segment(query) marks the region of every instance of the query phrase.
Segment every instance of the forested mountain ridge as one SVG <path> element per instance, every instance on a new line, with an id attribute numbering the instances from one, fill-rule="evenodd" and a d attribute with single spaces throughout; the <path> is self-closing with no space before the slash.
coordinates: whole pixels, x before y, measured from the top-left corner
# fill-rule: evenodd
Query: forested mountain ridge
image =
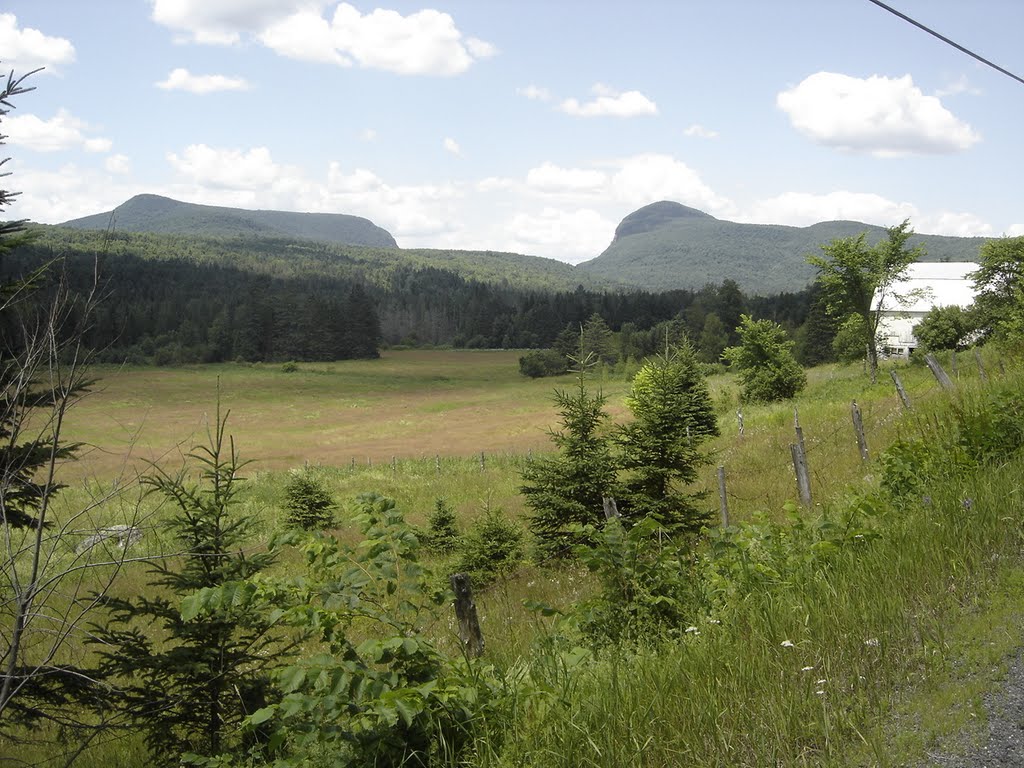
<path id="1" fill-rule="evenodd" d="M 816 270 L 805 262 L 807 254 L 820 254 L 820 247 L 834 239 L 852 237 L 866 231 L 869 242 L 874 243 L 883 237 L 885 228 L 852 221 L 821 222 L 807 227 L 738 223 L 718 219 L 701 211 L 669 201 L 661 201 L 634 211 L 622 220 L 610 245 L 601 255 L 576 267 L 582 273 L 647 290 L 692 289 L 730 279 L 736 281 L 743 290 L 764 295 L 785 291 L 800 290 L 813 280 Z M 926 261 L 977 261 L 979 247 L 987 239 L 915 234 L 909 246 L 924 245 Z"/>
<path id="2" fill-rule="evenodd" d="M 131 198 L 110 211 L 64 222 L 60 226 L 78 229 L 106 230 L 111 223 L 116 231 L 214 236 L 287 237 L 364 246 L 398 247 L 392 235 L 365 218 L 345 214 L 325 213 L 306 213 L 271 210 L 252 210 L 190 203 L 150 194 L 142 194 Z"/>

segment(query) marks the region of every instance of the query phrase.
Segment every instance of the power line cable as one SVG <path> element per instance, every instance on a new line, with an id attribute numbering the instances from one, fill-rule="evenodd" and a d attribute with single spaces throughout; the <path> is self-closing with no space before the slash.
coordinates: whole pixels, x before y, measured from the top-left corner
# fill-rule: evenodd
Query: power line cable
<path id="1" fill-rule="evenodd" d="M 897 10 L 879 0 L 870 0 L 868 1 L 902 19 L 977 60 L 982 63 L 1019 82 L 1024 85 L 1024 78 L 1019 76 L 983 57 Z"/>

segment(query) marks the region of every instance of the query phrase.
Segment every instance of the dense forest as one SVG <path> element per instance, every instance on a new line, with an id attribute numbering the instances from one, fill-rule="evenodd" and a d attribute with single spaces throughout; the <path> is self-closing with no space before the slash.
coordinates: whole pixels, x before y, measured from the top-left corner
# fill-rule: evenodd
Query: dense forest
<path id="1" fill-rule="evenodd" d="M 544 271 L 513 277 L 517 269 L 500 270 L 498 259 L 485 260 L 482 254 L 445 254 L 434 267 L 425 254 L 268 239 L 208 238 L 119 233 L 109 236 L 47 227 L 39 237 L 8 254 L 0 266 L 0 279 L 11 280 L 49 262 L 51 281 L 62 277 L 73 290 L 87 290 L 97 273 L 104 296 L 87 340 L 103 361 L 169 364 L 189 362 L 327 360 L 377 356 L 380 345 L 450 346 L 476 348 L 545 348 L 553 345 L 560 333 L 598 314 L 612 331 L 636 342 L 658 324 L 673 321 L 695 345 L 716 348 L 735 341 L 735 329 L 743 312 L 775 320 L 793 332 L 805 323 L 811 308 L 811 296 L 807 291 L 766 297 L 747 296 L 730 280 L 698 290 L 649 291 L 576 287 L 569 290 L 561 275 Z M 634 357 L 649 351 L 650 340 L 634 350 Z"/>

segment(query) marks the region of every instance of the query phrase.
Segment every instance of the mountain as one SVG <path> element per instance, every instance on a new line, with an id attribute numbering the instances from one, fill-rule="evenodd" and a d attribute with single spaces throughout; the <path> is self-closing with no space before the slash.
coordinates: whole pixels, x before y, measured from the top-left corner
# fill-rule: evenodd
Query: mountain
<path id="1" fill-rule="evenodd" d="M 187 203 L 156 195 L 144 194 L 133 197 L 110 212 L 101 213 L 65 222 L 59 226 L 79 229 L 106 230 L 113 216 L 115 230 L 123 232 L 141 232 L 206 236 L 231 236 L 297 238 L 343 244 L 382 247 L 398 247 L 391 234 L 364 218 L 343 214 L 290 212 L 269 210 L 252 210 Z"/>
<path id="2" fill-rule="evenodd" d="M 601 255 L 576 267 L 585 274 L 614 283 L 626 284 L 650 290 L 694 289 L 732 279 L 746 292 L 763 295 L 802 289 L 815 277 L 815 269 L 806 263 L 806 255 L 820 253 L 820 247 L 834 239 L 850 237 L 866 232 L 871 245 L 884 237 L 885 228 L 851 221 L 831 221 L 804 227 L 737 223 L 718 219 L 704 212 L 670 201 L 661 201 L 641 208 L 625 217 L 617 228 L 612 243 Z M 986 239 L 927 235 L 915 235 L 910 241 L 911 247 L 923 245 L 926 250 L 925 261 L 977 261 L 979 247 Z"/>

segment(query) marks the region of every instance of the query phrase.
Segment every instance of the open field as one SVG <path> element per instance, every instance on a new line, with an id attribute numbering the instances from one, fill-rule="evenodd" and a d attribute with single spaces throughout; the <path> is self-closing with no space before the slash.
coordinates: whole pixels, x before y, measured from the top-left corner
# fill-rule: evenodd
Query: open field
<path id="1" fill-rule="evenodd" d="M 98 368 L 95 391 L 71 411 L 67 437 L 90 446 L 77 461 L 65 466 L 65 480 L 74 484 L 84 478 L 110 480 L 128 464 L 127 474 L 145 470 L 147 460 L 175 466 L 185 451 L 205 438 L 205 426 L 213 416 L 219 385 L 222 408 L 231 410 L 229 428 L 254 480 L 254 492 L 272 505 L 273 499 L 274 474 L 308 464 L 324 469 L 325 478 L 343 498 L 369 489 L 394 496 L 414 520 L 438 498 L 446 497 L 465 513 L 488 500 L 516 513 L 523 509 L 517 492 L 519 463 L 530 453 L 551 450 L 547 431 L 559 423 L 551 399 L 552 389 L 574 386 L 573 376 L 532 380 L 517 374 L 517 351 L 389 351 L 378 360 L 299 365 L 297 371 L 285 373 L 280 365 L 217 365 L 174 368 Z M 900 405 L 891 381 L 884 371 L 875 386 L 856 368 L 825 366 L 809 371 L 809 388 L 791 403 L 743 407 L 744 435 L 738 435 L 738 388 L 730 375 L 714 375 L 709 381 L 723 436 L 709 444 L 711 463 L 702 473 L 700 486 L 711 493 L 707 504 L 716 506 L 715 465 L 726 466 L 732 514 L 742 520 L 755 510 L 775 511 L 796 494 L 789 452 L 795 407 L 803 427 L 815 494 L 822 499 L 864 476 L 850 420 L 850 401 L 859 401 L 870 446 L 886 446 L 901 428 Z M 603 389 L 612 423 L 626 419 L 627 372 L 595 372 L 588 386 Z M 940 390 L 924 366 L 899 367 L 912 400 L 935 397 Z M 964 382 L 978 375 L 960 362 Z M 481 451 L 485 456 L 485 470 L 478 465 Z"/>

